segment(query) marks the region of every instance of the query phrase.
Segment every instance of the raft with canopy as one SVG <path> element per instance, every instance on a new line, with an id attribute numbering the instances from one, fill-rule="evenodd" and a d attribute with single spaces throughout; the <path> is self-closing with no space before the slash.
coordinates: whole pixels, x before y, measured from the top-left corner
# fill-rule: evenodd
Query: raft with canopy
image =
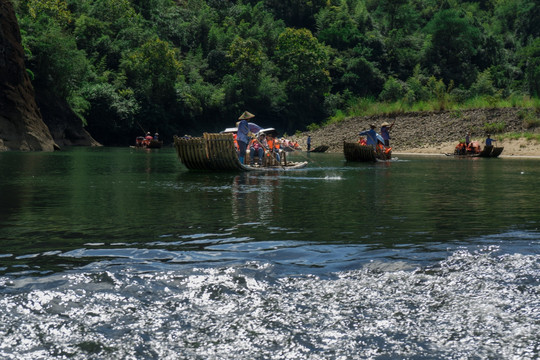
<path id="1" fill-rule="evenodd" d="M 307 166 L 307 162 L 293 162 L 287 161 L 285 156 L 282 157 L 282 161 L 278 163 L 273 157 L 265 157 L 262 166 L 253 166 L 240 163 L 237 153 L 233 135 L 232 133 L 204 133 L 202 137 L 174 137 L 174 145 L 178 156 L 180 160 L 188 169 L 193 170 L 228 171 L 269 171 L 299 169 Z"/>
<path id="2" fill-rule="evenodd" d="M 344 142 L 343 150 L 346 161 L 353 162 L 367 162 L 386 161 L 391 160 L 391 150 L 387 151 L 381 150 L 379 149 L 375 150 L 375 148 L 370 145 L 363 145 L 359 143 L 355 142 Z"/>

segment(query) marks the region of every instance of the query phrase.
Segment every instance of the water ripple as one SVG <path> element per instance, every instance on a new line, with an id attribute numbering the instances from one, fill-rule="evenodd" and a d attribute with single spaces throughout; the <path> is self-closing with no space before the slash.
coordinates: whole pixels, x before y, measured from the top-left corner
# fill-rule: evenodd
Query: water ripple
<path id="1" fill-rule="evenodd" d="M 474 252 L 460 250 L 432 266 L 416 268 L 405 262 L 373 262 L 357 270 L 337 272 L 325 277 L 306 275 L 276 277 L 275 265 L 250 261 L 235 266 L 183 269 L 173 267 L 113 266 L 98 262 L 76 272 L 60 273 L 41 278 L 0 278 L 0 357 L 7 359 L 52 359 L 70 357 L 76 359 L 146 358 L 150 359 L 185 358 L 208 359 L 299 358 L 322 359 L 431 359 L 435 358 L 456 359 L 536 359 L 540 354 L 538 335 L 540 331 L 540 255 L 497 254 L 497 249 L 484 248 Z"/>

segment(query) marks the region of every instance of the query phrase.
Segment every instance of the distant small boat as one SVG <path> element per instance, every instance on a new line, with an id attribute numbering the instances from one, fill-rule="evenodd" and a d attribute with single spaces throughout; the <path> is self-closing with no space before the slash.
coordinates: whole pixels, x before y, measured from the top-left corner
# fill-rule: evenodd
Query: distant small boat
<path id="1" fill-rule="evenodd" d="M 141 136 L 136 138 L 135 148 L 139 148 L 158 149 L 162 147 L 163 145 L 163 141 L 161 141 L 154 139 L 147 139 Z"/>
<path id="2" fill-rule="evenodd" d="M 471 152 L 459 147 L 458 145 L 455 150 L 453 154 L 446 154 L 447 156 L 468 157 L 497 158 L 503 151 L 505 147 L 495 147 L 491 145 L 486 146 L 479 152 Z"/>
<path id="3" fill-rule="evenodd" d="M 309 151 L 307 152 L 322 153 L 323 153 L 327 151 L 329 148 L 329 146 L 325 145 L 320 145 Z"/>
<path id="4" fill-rule="evenodd" d="M 192 137 L 190 138 L 174 136 L 174 145 L 180 160 L 189 170 L 234 171 L 278 171 L 303 168 L 307 166 L 307 162 L 293 162 L 287 161 L 285 156 L 282 156 L 282 162 L 278 163 L 275 159 L 271 158 L 265 161 L 263 166 L 253 166 L 240 163 L 237 153 L 232 133 L 204 133 L 202 137 Z"/>
<path id="5" fill-rule="evenodd" d="M 379 150 L 376 151 L 372 146 L 368 145 L 362 145 L 358 143 L 348 142 L 344 142 L 344 153 L 346 161 L 355 162 L 367 162 L 386 161 L 391 159 L 391 151 L 387 151 L 387 152 Z"/>

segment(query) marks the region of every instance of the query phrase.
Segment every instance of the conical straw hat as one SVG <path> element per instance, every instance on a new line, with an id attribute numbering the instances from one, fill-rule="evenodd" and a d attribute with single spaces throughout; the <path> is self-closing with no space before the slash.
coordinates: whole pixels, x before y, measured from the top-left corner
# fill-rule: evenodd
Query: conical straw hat
<path id="1" fill-rule="evenodd" d="M 239 118 L 239 120 L 250 119 L 255 117 L 256 116 L 252 114 L 247 111 L 245 111 Z"/>

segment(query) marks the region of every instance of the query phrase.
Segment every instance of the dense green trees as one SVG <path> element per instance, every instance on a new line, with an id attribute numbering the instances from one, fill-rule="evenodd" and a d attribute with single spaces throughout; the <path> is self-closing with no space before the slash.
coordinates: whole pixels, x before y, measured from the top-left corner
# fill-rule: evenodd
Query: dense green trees
<path id="1" fill-rule="evenodd" d="M 107 144 L 127 143 L 143 130 L 159 131 L 169 142 L 173 134 L 214 131 L 233 125 L 239 114 L 245 110 L 255 113 L 260 124 L 291 132 L 322 121 L 342 110 L 362 106 L 364 98 L 406 104 L 435 100 L 442 109 L 450 99 L 461 103 L 476 96 L 507 97 L 514 95 L 539 96 L 540 89 L 540 4 L 533 0 L 501 0 L 479 1 L 444 0 L 243 0 L 239 1 L 197 0 L 13 0 L 19 18 L 28 68 L 34 75 L 34 86 L 44 99 L 65 99 L 97 139 Z"/>

